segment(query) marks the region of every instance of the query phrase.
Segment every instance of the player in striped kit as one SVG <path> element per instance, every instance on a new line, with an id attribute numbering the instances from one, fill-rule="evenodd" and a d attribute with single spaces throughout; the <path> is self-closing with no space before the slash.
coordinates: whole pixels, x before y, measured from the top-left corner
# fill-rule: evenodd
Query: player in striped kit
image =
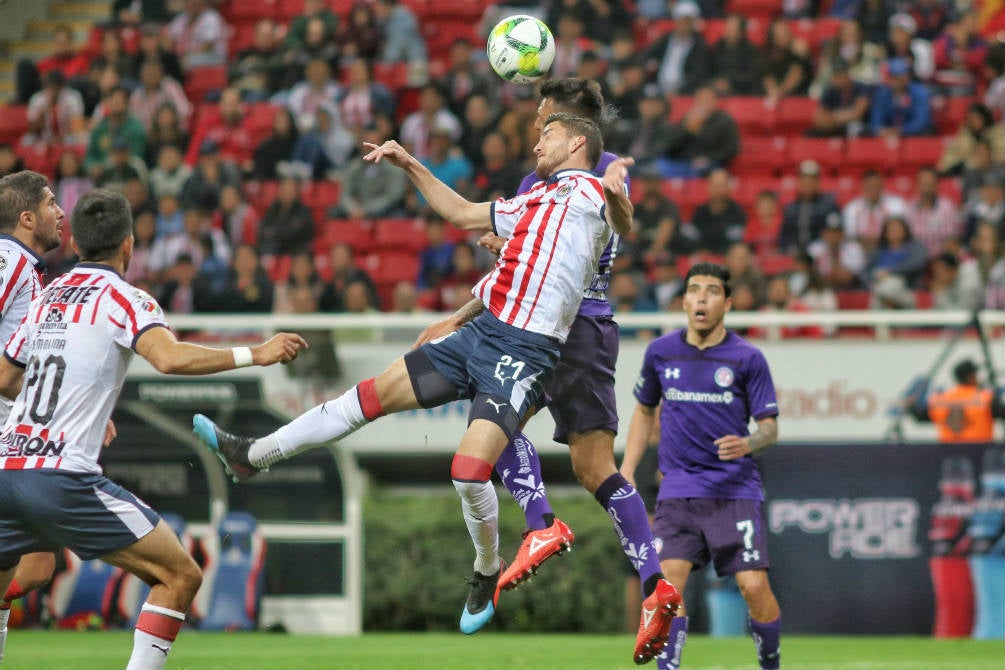
<path id="1" fill-rule="evenodd" d="M 361 382 L 339 398 L 315 407 L 271 435 L 256 440 L 226 434 L 200 414 L 193 419 L 196 431 L 239 478 L 244 479 L 311 446 L 338 440 L 384 414 L 423 407 L 432 407 L 460 398 L 472 398 L 468 427 L 451 465 L 451 475 L 462 502 L 463 515 L 477 553 L 471 587 L 460 621 L 461 632 L 475 633 L 492 618 L 498 596 L 497 584 L 502 562 L 498 553 L 498 499 L 489 478 L 496 460 L 542 394 L 542 380 L 553 370 L 580 303 L 612 233 L 605 216 L 605 191 L 624 189 L 624 167 L 617 165 L 600 180 L 591 171 L 603 151 L 600 130 L 594 122 L 565 113 L 548 116 L 535 151 L 540 181 L 524 195 L 491 203 L 471 203 L 449 189 L 395 142 L 373 147 L 366 160 L 387 160 L 403 168 L 437 213 L 462 229 L 491 230 L 507 238 L 493 271 L 473 289 L 486 311 L 457 331 L 422 345 L 398 359 L 380 376 Z"/>
<path id="2" fill-rule="evenodd" d="M 28 310 L 29 304 L 42 290 L 45 265 L 42 255 L 60 244 L 62 226 L 65 214 L 58 204 L 46 178 L 40 174 L 26 170 L 0 178 L 0 343 L 6 343 L 17 329 Z M 36 552 L 24 555 L 19 563 L 13 580 L 0 602 L 0 661 L 3 657 L 10 606 L 13 601 L 46 584 L 51 578 L 55 565 L 55 555 L 51 552 Z M 0 396 L 0 423 L 5 422 L 10 412 L 11 402 Z"/>
<path id="3" fill-rule="evenodd" d="M 84 560 L 99 558 L 135 574 L 153 587 L 137 622 L 128 670 L 161 670 L 203 576 L 198 566 L 160 516 L 138 498 L 102 475 L 98 460 L 106 434 L 106 428 L 134 350 L 162 373 L 201 375 L 253 364 L 265 365 L 292 360 L 306 344 L 299 336 L 282 333 L 255 347 L 224 350 L 178 342 L 165 323 L 162 309 L 150 296 L 122 280 L 133 250 L 131 207 L 122 195 L 98 188 L 79 199 L 72 220 L 73 246 L 82 262 L 44 289 L 31 303 L 23 321 L 8 342 L 0 366 L 0 394 L 16 398 L 0 438 L 0 566 L 0 589 L 7 589 L 21 555 L 67 547 Z"/>

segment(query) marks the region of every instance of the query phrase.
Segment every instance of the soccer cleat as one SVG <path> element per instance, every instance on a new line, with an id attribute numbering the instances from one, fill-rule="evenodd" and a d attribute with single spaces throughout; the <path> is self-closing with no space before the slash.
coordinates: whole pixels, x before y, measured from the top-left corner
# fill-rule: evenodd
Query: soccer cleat
<path id="1" fill-rule="evenodd" d="M 196 414 L 193 418 L 193 429 L 196 434 L 223 463 L 226 471 L 235 483 L 242 482 L 258 474 L 261 470 L 250 463 L 248 459 L 248 452 L 250 445 L 254 442 L 253 438 L 238 436 L 223 431 L 207 417 L 201 414 Z"/>
<path id="2" fill-rule="evenodd" d="M 559 519 L 555 518 L 551 526 L 545 529 L 525 531 L 522 543 L 512 564 L 503 574 L 499 581 L 499 589 L 504 590 L 510 590 L 522 584 L 535 574 L 542 563 L 551 556 L 560 554 L 566 551 L 571 551 L 571 546 L 575 536 L 569 527 Z"/>
<path id="3" fill-rule="evenodd" d="M 483 575 L 476 571 L 466 581 L 470 586 L 468 597 L 461 615 L 459 627 L 462 633 L 470 635 L 476 633 L 493 618 L 499 595 L 498 583 L 500 573 L 504 571 L 506 566 L 505 561 L 500 559 L 500 570 L 492 575 Z"/>
<path id="4" fill-rule="evenodd" d="M 664 578 L 657 582 L 655 590 L 643 601 L 640 624 L 634 652 L 634 660 L 637 665 L 645 664 L 661 653 L 668 639 L 671 622 L 681 603 L 681 596 L 675 587 Z"/>

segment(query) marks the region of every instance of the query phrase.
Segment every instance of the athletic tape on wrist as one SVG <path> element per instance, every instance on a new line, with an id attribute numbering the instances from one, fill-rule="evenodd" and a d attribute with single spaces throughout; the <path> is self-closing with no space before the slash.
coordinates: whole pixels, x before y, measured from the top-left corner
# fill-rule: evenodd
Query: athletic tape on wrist
<path id="1" fill-rule="evenodd" d="M 234 361 L 234 367 L 237 368 L 246 367 L 253 364 L 253 356 L 250 347 L 235 347 L 231 349 Z"/>

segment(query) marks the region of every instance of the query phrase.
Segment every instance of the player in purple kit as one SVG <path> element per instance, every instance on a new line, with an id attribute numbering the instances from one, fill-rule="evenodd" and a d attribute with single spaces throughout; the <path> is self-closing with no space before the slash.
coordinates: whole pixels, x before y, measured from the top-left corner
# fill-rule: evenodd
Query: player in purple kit
<path id="1" fill-rule="evenodd" d="M 621 473 L 631 482 L 660 408 L 659 469 L 663 475 L 654 518 L 654 533 L 662 542 L 660 553 L 663 572 L 682 591 L 691 571 L 704 567 L 711 559 L 719 576 L 734 575 L 748 607 L 750 625 L 762 670 L 780 668 L 780 610 L 768 580 L 767 532 L 763 512 L 763 492 L 758 466 L 753 456 L 777 441 L 777 404 L 771 374 L 762 352 L 724 326 L 724 317 L 731 307 L 729 270 L 710 262 L 693 265 L 685 278 L 684 306 L 689 326 L 656 339 L 648 345 L 634 392 L 638 402 L 630 425 Z M 688 626 L 686 615 L 673 619 L 666 654 L 658 658 L 659 670 L 678 669 Z M 748 434 L 749 418 L 756 420 L 757 430 Z"/>
<path id="2" fill-rule="evenodd" d="M 645 597 L 634 656 L 636 663 L 646 663 L 660 650 L 675 610 L 678 593 L 662 576 L 644 503 L 633 487 L 617 470 L 613 449 L 618 420 L 613 379 L 619 346 L 618 327 L 606 294 L 617 243 L 615 235 L 604 250 L 589 286 L 586 290 L 553 375 L 544 383 L 545 402 L 556 423 L 554 440 L 568 444 L 573 468 L 580 482 L 608 512 L 623 549 L 639 574 Z M 540 461 L 530 440 L 521 433 L 515 434 L 496 463 L 496 471 L 514 499 L 522 506 L 529 529 L 512 564 L 500 577 L 499 588 L 513 588 L 531 576 L 546 559 L 566 549 L 573 540 L 573 532 L 553 514 L 542 480 Z M 584 78 L 561 78 L 543 83 L 536 124 L 539 130 L 552 112 L 565 112 L 589 118 L 602 127 L 606 114 L 605 103 L 598 83 Z M 418 343 L 431 341 L 461 327 L 481 312 L 483 306 L 476 299 L 447 319 L 430 326 L 420 335 Z M 633 208 L 626 192 L 605 194 L 608 213 L 630 220 Z M 610 165 L 619 163 L 626 168 L 633 162 L 604 151 L 593 172 L 604 175 Z M 533 172 L 524 178 L 517 192 L 528 192 L 540 178 Z M 498 250 L 503 241 L 497 238 L 489 247 Z"/>

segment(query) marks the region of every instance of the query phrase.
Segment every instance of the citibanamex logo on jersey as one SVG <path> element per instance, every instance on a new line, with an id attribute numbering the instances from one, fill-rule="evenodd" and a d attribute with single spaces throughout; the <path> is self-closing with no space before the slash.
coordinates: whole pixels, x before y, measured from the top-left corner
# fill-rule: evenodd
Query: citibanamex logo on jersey
<path id="1" fill-rule="evenodd" d="M 918 502 L 910 498 L 824 499 L 783 499 L 770 501 L 768 510 L 769 526 L 772 532 L 777 534 L 794 527 L 805 533 L 827 535 L 829 556 L 836 559 L 848 556 L 858 559 L 912 558 L 919 555 L 921 551 L 917 543 L 920 509 Z"/>

